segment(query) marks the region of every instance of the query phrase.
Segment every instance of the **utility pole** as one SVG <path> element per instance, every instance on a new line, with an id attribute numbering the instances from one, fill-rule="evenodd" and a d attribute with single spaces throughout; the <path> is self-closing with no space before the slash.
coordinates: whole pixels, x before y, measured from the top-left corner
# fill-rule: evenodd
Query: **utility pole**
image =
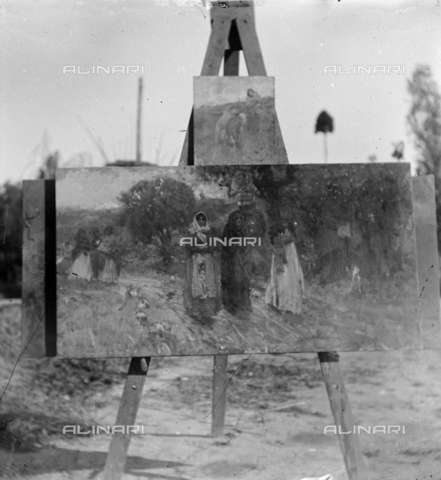
<path id="1" fill-rule="evenodd" d="M 136 151 L 136 163 L 142 163 L 141 142 L 141 128 L 142 98 L 143 82 L 143 78 L 139 76 L 138 93 L 137 118 L 137 135 L 136 142 L 137 146 Z"/>

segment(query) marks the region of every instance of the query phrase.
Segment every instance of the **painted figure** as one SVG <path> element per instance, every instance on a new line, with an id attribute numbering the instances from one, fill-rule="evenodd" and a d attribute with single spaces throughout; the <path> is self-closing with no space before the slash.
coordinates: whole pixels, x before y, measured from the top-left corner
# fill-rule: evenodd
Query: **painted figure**
<path id="1" fill-rule="evenodd" d="M 304 281 L 303 272 L 299 260 L 294 240 L 293 233 L 285 223 L 283 226 L 276 226 L 271 229 L 270 236 L 272 247 L 271 278 L 266 293 L 265 302 L 282 311 L 298 314 L 302 312 L 302 304 L 304 289 Z"/>
<path id="2" fill-rule="evenodd" d="M 233 105 L 223 111 L 222 115 L 217 121 L 215 128 L 213 149 L 212 158 L 211 160 L 213 164 L 224 163 L 226 159 L 233 163 L 238 163 L 243 154 L 243 150 L 246 140 L 246 126 L 247 122 L 245 113 L 241 113 L 240 108 Z"/>
<path id="3" fill-rule="evenodd" d="M 244 142 L 244 138 L 247 121 L 245 113 L 240 113 L 229 120 L 226 129 L 226 143 L 230 146 L 234 148 L 239 150 L 243 148 Z M 235 112 L 238 112 L 238 109 L 235 109 Z"/>
<path id="4" fill-rule="evenodd" d="M 112 226 L 109 226 L 105 229 L 103 238 L 97 248 L 98 256 L 98 264 L 99 268 L 98 275 L 98 280 L 107 283 L 116 283 L 118 280 L 118 268 L 115 260 L 116 244 L 116 238 L 114 234 Z"/>
<path id="5" fill-rule="evenodd" d="M 241 310 L 246 311 L 251 311 L 251 285 L 250 278 L 247 271 L 247 255 L 248 251 L 247 247 L 238 245 L 231 245 L 222 248 L 221 259 L 221 288 L 223 305 L 230 313 L 234 314 Z M 235 211 L 230 216 L 228 222 L 223 231 L 223 238 L 228 238 L 247 237 L 244 215 L 239 211 Z"/>
<path id="6" fill-rule="evenodd" d="M 102 240 L 101 235 L 99 229 L 94 229 L 92 233 L 92 242 L 91 240 L 92 247 L 93 249 L 97 249 Z"/>
<path id="7" fill-rule="evenodd" d="M 238 201 L 237 203 L 239 207 L 251 206 L 255 204 L 255 197 L 258 189 L 254 185 L 251 173 L 239 170 L 236 171 L 232 181 L 228 188 L 228 195 L 230 198 L 234 197 L 238 197 Z"/>
<path id="8" fill-rule="evenodd" d="M 73 262 L 69 279 L 84 279 L 90 281 L 92 276 L 92 270 L 90 256 L 91 245 L 89 240 L 84 229 L 80 229 L 77 234 L 75 241 L 75 245 L 72 251 L 72 258 Z"/>
<path id="9" fill-rule="evenodd" d="M 257 92 L 250 87 L 247 92 L 246 104 L 247 114 L 247 130 L 251 136 L 256 137 L 259 135 L 260 112 L 261 98 Z"/>
<path id="10" fill-rule="evenodd" d="M 224 143 L 226 143 L 228 134 L 227 130 L 227 126 L 232 119 L 239 116 L 240 111 L 238 107 L 234 106 L 230 106 L 230 107 L 223 111 L 222 115 L 218 120 L 215 127 L 215 135 L 214 142 L 215 146 Z"/>
<path id="11" fill-rule="evenodd" d="M 186 271 L 186 279 L 184 287 L 184 306 L 188 315 L 195 317 L 216 315 L 220 308 L 220 300 L 219 277 L 218 268 L 214 254 L 215 248 L 208 246 L 211 229 L 208 223 L 206 215 L 202 212 L 198 212 L 194 217 L 189 232 L 195 240 L 191 246 L 187 246 L 188 255 Z"/>
<path id="12" fill-rule="evenodd" d="M 99 271 L 104 269 L 104 264 L 100 265 L 100 255 L 97 249 L 102 241 L 101 235 L 98 229 L 94 229 L 92 233 L 93 237 L 91 242 L 92 250 L 90 253 L 91 262 L 92 270 L 92 279 L 98 279 Z"/>
<path id="13" fill-rule="evenodd" d="M 250 278 L 263 269 L 265 262 L 262 245 L 266 237 L 266 221 L 264 213 L 258 208 L 256 198 L 258 190 L 254 184 L 252 175 L 250 171 L 237 170 L 232 180 L 225 183 L 228 187 L 228 197 L 237 199 L 238 209 L 230 215 L 224 234 L 224 238 L 243 237 L 258 240 L 258 246 L 249 244 L 242 246 L 235 246 L 225 247 L 222 252 L 222 262 L 221 289 L 225 308 L 233 313 L 238 309 L 250 311 L 251 307 L 250 291 L 252 287 Z"/>

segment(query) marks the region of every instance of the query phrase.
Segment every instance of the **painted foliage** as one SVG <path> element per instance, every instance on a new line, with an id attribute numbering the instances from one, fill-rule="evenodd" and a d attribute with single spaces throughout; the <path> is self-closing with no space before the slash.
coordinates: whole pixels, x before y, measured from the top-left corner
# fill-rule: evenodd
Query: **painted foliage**
<path id="1" fill-rule="evenodd" d="M 70 170 L 60 171 L 57 178 L 58 316 L 58 355 L 72 357 L 239 354 L 243 353 L 368 350 L 417 347 L 418 291 L 409 164 L 347 165 L 291 165 L 117 168 Z"/>

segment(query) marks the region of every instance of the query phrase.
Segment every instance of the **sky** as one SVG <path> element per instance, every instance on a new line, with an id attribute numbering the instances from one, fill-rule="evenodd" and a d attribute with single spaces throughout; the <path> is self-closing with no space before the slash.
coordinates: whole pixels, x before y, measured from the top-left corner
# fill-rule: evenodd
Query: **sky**
<path id="1" fill-rule="evenodd" d="M 96 143 L 101 143 L 107 159 L 134 159 L 136 148 L 136 113 L 138 74 L 126 70 L 128 66 L 143 68 L 142 160 L 165 166 L 177 165 L 193 103 L 193 77 L 200 75 L 210 31 L 210 13 L 199 0 L 0 0 L 0 63 L 3 67 L 0 82 L 0 183 L 34 178 L 42 158 L 48 151 L 59 151 L 61 165 L 101 167 L 106 162 Z M 405 161 L 414 161 L 416 155 L 405 123 L 410 101 L 405 85 L 417 64 L 428 63 L 436 83 L 441 84 L 441 8 L 439 0 L 260 0 L 255 9 L 257 31 L 268 75 L 275 77 L 276 109 L 290 163 L 320 163 L 324 161 L 323 134 L 314 134 L 315 120 L 324 109 L 334 118 L 335 131 L 328 135 L 329 163 L 365 162 L 374 153 L 380 162 L 392 160 L 393 143 L 405 141 Z M 400 73 L 354 74 L 357 67 L 380 66 L 401 66 Z M 80 74 L 97 67 L 119 67 L 125 72 Z M 326 66 L 332 66 L 350 74 L 325 73 Z M 242 56 L 240 75 L 248 75 Z"/>

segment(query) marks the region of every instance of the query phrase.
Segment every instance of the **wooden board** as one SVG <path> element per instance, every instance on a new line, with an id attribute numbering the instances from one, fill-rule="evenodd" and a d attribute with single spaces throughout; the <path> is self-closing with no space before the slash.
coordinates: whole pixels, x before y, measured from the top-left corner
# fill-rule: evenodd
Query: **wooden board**
<path id="1" fill-rule="evenodd" d="M 52 356 L 56 355 L 56 288 L 55 243 L 55 181 L 51 180 L 23 181 L 23 219 L 24 223 L 23 240 L 23 272 L 22 309 L 22 346 L 25 356 L 37 357 Z"/>
<path id="2" fill-rule="evenodd" d="M 440 287 L 439 280 L 439 268 L 437 234 L 434 175 L 418 176 L 412 178 L 415 225 L 417 248 L 419 291 L 419 305 L 421 312 L 419 327 L 420 347 L 440 349 L 441 339 L 440 305 L 439 298 Z"/>

